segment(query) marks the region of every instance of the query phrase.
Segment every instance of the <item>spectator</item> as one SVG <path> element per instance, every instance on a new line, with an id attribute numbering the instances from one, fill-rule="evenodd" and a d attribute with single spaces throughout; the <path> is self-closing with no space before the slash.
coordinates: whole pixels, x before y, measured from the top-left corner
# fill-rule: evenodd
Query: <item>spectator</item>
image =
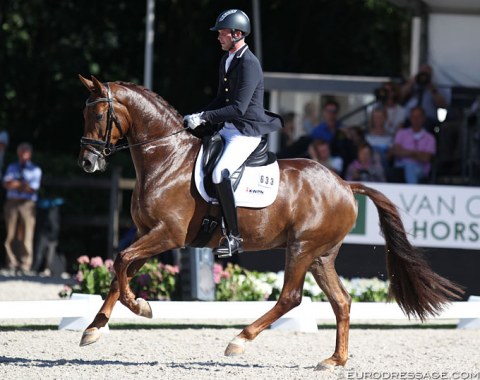
<path id="1" fill-rule="evenodd" d="M 419 106 L 423 108 L 426 118 L 424 127 L 430 132 L 433 132 L 434 127 L 438 124 L 437 112 L 438 108 L 448 108 L 450 95 L 447 91 L 437 88 L 433 79 L 433 70 L 431 66 L 427 64 L 423 64 L 417 74 L 409 79 L 401 88 L 401 96 L 404 103 L 407 114 L 410 115 L 413 108 Z M 412 123 L 410 119 L 408 123 Z"/>
<path id="2" fill-rule="evenodd" d="M 321 139 L 327 142 L 327 143 L 331 143 L 336 133 L 342 126 L 342 125 L 338 120 L 339 104 L 334 100 L 329 100 L 324 104 L 323 111 L 323 116 L 324 120 L 317 126 L 312 130 L 311 134 L 312 140 Z"/>
<path id="3" fill-rule="evenodd" d="M 363 144 L 358 147 L 357 153 L 357 157 L 348 167 L 346 173 L 346 180 L 351 181 L 374 182 L 385 182 L 386 178 L 384 169 L 380 161 L 380 158 L 369 144 Z"/>
<path id="4" fill-rule="evenodd" d="M 424 178 L 428 176 L 431 168 L 431 160 L 436 151 L 436 142 L 435 137 L 424 128 L 424 124 L 426 120 L 424 109 L 416 105 L 410 112 L 411 127 L 398 131 L 395 137 L 392 149 L 392 154 L 395 159 L 394 167 L 399 168 L 403 168 L 404 174 L 404 179 L 406 183 L 418 183 Z"/>
<path id="5" fill-rule="evenodd" d="M 393 138 L 398 130 L 404 126 L 407 114 L 405 109 L 400 103 L 400 99 L 399 88 L 397 84 L 393 82 L 387 82 L 383 84 L 383 88 L 385 91 L 385 97 L 383 103 L 386 113 L 386 123 L 385 128 L 388 134 Z"/>
<path id="6" fill-rule="evenodd" d="M 283 118 L 284 126 L 281 130 L 280 144 L 280 148 L 282 151 L 288 147 L 291 146 L 294 141 L 295 129 L 295 112 L 288 112 L 282 116 Z"/>
<path id="7" fill-rule="evenodd" d="M 387 170 L 388 164 L 388 154 L 390 149 L 393 142 L 393 137 L 387 132 L 386 127 L 387 122 L 386 119 L 386 110 L 382 107 L 377 107 L 372 110 L 370 121 L 370 127 L 368 132 L 365 137 L 366 141 L 380 157 L 382 165 L 386 171 Z"/>
<path id="8" fill-rule="evenodd" d="M 33 244 L 35 224 L 36 221 L 35 206 L 37 199 L 37 193 L 40 186 L 42 172 L 40 168 L 32 163 L 32 146 L 28 143 L 20 143 L 17 148 L 18 162 L 10 164 L 7 168 L 3 181 L 4 187 L 7 189 L 6 200 L 4 207 L 7 232 L 5 243 L 7 269 L 19 271 L 24 274 L 31 274 L 33 255 Z M 19 252 L 14 252 L 12 244 L 16 237 L 20 242 Z M 20 224 L 23 228 L 22 233 L 18 233 L 18 227 Z"/>
<path id="9" fill-rule="evenodd" d="M 3 172 L 4 158 L 7 147 L 9 143 L 9 135 L 7 131 L 5 130 L 1 130 L 0 133 L 0 179 L 1 177 Z"/>
<path id="10" fill-rule="evenodd" d="M 310 135 L 313 130 L 319 123 L 320 122 L 317 107 L 314 102 L 307 102 L 304 107 L 304 113 L 302 123 L 303 130 L 305 134 Z"/>
<path id="11" fill-rule="evenodd" d="M 60 207 L 65 201 L 61 198 L 55 198 L 51 199 L 42 199 L 37 202 L 36 227 L 35 231 L 34 258 L 32 267 L 33 271 L 45 276 L 50 276 L 54 271 L 54 262 L 57 251 L 58 242 L 60 231 Z"/>
<path id="12" fill-rule="evenodd" d="M 318 162 L 329 169 L 333 171 L 339 175 L 342 173 L 343 165 L 343 160 L 341 157 L 333 156 L 331 155 L 330 146 L 326 141 L 319 139 L 313 141 L 310 145 L 308 150 L 310 158 Z"/>
<path id="13" fill-rule="evenodd" d="M 350 131 L 342 125 L 342 124 L 338 119 L 339 105 L 336 101 L 331 99 L 326 102 L 323 108 L 323 113 L 324 121 L 319 124 L 312 132 L 311 136 L 312 140 L 321 139 L 329 143 L 332 156 L 341 157 L 343 162 L 343 167 L 340 174 L 343 178 L 345 170 L 349 163 L 355 159 L 355 145 L 353 141 L 350 137 Z"/>

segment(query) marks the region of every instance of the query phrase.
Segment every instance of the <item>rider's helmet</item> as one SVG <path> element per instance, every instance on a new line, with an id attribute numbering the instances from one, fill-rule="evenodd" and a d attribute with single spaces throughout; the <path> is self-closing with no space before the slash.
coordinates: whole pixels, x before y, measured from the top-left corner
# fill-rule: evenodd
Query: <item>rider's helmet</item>
<path id="1" fill-rule="evenodd" d="M 221 29 L 230 29 L 233 37 L 235 31 L 239 31 L 243 32 L 244 36 L 240 38 L 240 39 L 249 35 L 251 30 L 250 21 L 247 15 L 243 11 L 236 9 L 231 9 L 224 11 L 217 17 L 215 25 L 209 30 L 213 31 L 217 31 Z"/>

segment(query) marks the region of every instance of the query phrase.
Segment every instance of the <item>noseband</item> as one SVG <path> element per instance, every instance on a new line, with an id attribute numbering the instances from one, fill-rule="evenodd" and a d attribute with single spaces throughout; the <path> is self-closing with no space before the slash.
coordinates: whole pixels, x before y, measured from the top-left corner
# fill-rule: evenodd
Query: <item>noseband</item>
<path id="1" fill-rule="evenodd" d="M 125 137 L 119 120 L 115 112 L 113 105 L 113 98 L 111 94 L 111 90 L 108 82 L 106 83 L 107 91 L 107 98 L 98 98 L 92 101 L 86 100 L 86 107 L 92 106 L 98 103 L 104 102 L 108 102 L 107 121 L 107 125 L 105 135 L 105 140 L 100 140 L 83 137 L 81 137 L 80 142 L 81 147 L 91 151 L 93 153 L 100 156 L 106 157 L 118 151 L 128 148 L 148 144 L 155 141 L 170 137 L 186 130 L 189 127 L 185 126 L 183 128 L 168 135 L 159 137 L 149 140 L 133 144 L 115 145 L 111 143 L 111 133 L 114 124 L 120 132 L 120 138 Z"/>

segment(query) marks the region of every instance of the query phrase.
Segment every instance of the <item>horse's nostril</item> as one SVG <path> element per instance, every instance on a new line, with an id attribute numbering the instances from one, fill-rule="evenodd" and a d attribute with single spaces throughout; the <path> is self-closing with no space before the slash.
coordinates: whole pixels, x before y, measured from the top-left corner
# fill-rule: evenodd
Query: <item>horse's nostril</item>
<path id="1" fill-rule="evenodd" d="M 78 160 L 78 165 L 83 169 L 86 171 L 87 171 L 93 167 L 93 163 L 90 160 L 86 159 L 82 159 Z"/>

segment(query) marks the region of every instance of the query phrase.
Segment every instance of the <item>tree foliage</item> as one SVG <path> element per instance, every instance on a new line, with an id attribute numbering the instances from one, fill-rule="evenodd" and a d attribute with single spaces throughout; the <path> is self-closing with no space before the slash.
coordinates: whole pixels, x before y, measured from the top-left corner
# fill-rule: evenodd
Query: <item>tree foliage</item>
<path id="1" fill-rule="evenodd" d="M 145 2 L 122 0 L 115 1 L 77 0 L 8 0 L 0 3 L 0 66 L 1 70 L 0 91 L 0 128 L 7 129 L 12 139 L 11 149 L 22 140 L 32 141 L 37 151 L 56 153 L 76 153 L 83 126 L 82 109 L 87 94 L 76 75 L 95 75 L 102 81 L 129 81 L 141 84 L 143 79 L 145 19 Z M 281 0 L 261 1 L 263 60 L 264 70 L 271 71 L 356 75 L 383 75 L 400 76 L 402 69 L 402 56 L 407 36 L 407 14 L 385 0 L 360 1 L 356 0 L 305 0 L 293 2 Z M 251 1 L 198 0 L 194 1 L 157 0 L 155 26 L 154 89 L 182 113 L 192 112 L 206 104 L 216 91 L 218 63 L 221 53 L 215 34 L 209 31 L 220 11 L 226 8 L 237 7 L 245 10 L 253 19 Z M 247 40 L 254 49 L 253 37 Z"/>

